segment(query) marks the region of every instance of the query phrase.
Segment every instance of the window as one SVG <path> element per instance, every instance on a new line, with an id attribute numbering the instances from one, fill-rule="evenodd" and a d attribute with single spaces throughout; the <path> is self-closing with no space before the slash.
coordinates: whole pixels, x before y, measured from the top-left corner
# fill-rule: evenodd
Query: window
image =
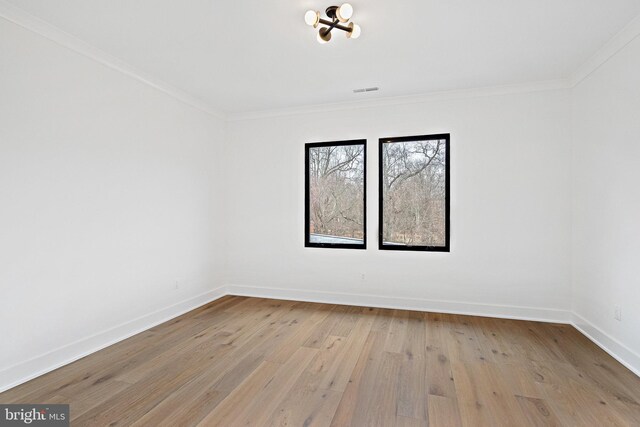
<path id="1" fill-rule="evenodd" d="M 449 217 L 450 205 L 449 176 L 450 167 L 449 134 L 442 134 L 411 137 L 385 138 L 379 140 L 379 222 L 379 248 L 387 250 L 416 250 L 449 252 L 450 243 Z"/>
<path id="2" fill-rule="evenodd" d="M 366 140 L 361 140 L 306 144 L 305 170 L 305 247 L 351 248 L 366 249 Z"/>

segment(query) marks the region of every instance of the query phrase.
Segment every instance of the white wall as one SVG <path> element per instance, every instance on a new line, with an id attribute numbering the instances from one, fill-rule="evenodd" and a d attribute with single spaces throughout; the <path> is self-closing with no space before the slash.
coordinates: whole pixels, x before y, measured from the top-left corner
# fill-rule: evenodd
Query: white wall
<path id="1" fill-rule="evenodd" d="M 640 38 L 638 37 L 573 89 L 573 153 L 574 171 L 573 194 L 573 272 L 574 311 L 582 318 L 577 319 L 587 332 L 613 348 L 640 372 L 640 127 Z M 618 304 L 622 310 L 622 321 L 614 321 L 614 308 Z"/>
<path id="2" fill-rule="evenodd" d="M 345 301 L 382 302 L 406 306 L 552 319 L 563 315 L 552 310 L 567 310 L 570 306 L 570 224 L 571 208 L 570 185 L 570 104 L 568 90 L 558 90 L 427 102 L 300 114 L 233 121 L 228 124 L 227 160 L 231 189 L 226 195 L 229 262 L 228 278 L 234 292 L 322 299 L 322 292 L 355 294 L 359 296 L 344 296 Z M 377 246 L 377 138 L 451 132 L 452 251 L 448 253 L 378 251 Z M 304 143 L 356 138 L 368 138 L 368 247 L 367 251 L 304 248 Z M 383 298 L 360 297 L 364 294 Z"/>
<path id="3" fill-rule="evenodd" d="M 0 388 L 47 369 L 206 300 L 218 286 L 228 283 L 230 292 L 556 320 L 567 320 L 571 310 L 578 314 L 574 322 L 633 366 L 639 366 L 640 292 L 636 254 L 640 253 L 639 197 L 640 105 L 640 38 L 573 89 L 432 100 L 357 108 L 323 109 L 225 123 L 140 82 L 0 18 L 0 337 Z M 451 132 L 452 253 L 393 252 L 377 250 L 377 151 L 378 137 Z M 304 248 L 304 142 L 368 138 L 368 247 L 366 251 Z M 615 304 L 622 306 L 623 322 L 612 320 Z"/>
<path id="4" fill-rule="evenodd" d="M 105 342 L 94 335 L 153 312 L 199 296 L 222 284 L 224 257 L 221 243 L 220 156 L 225 124 L 153 88 L 0 18 L 0 357 L 0 389 L 23 374 L 31 374 Z M 60 350 L 30 364 L 22 362 L 53 350 Z M 124 326 L 107 336 L 114 339 L 131 330 Z M 181 280 L 179 290 L 174 289 L 175 279 Z"/>

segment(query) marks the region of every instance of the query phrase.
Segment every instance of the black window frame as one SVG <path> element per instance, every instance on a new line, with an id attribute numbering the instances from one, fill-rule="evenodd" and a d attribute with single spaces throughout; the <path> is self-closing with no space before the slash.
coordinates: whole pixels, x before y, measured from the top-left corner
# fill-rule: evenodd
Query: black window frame
<path id="1" fill-rule="evenodd" d="M 450 233 L 451 229 L 450 214 L 450 133 L 436 134 L 398 137 L 380 138 L 379 141 L 378 161 L 379 177 L 379 225 L 378 246 L 379 250 L 412 251 L 450 252 Z M 384 221 L 383 173 L 383 145 L 386 143 L 392 143 L 416 141 L 424 141 L 427 140 L 444 140 L 446 149 L 445 154 L 445 246 L 403 245 L 385 245 L 383 240 L 384 232 Z"/>
<path id="2" fill-rule="evenodd" d="M 358 249 L 367 250 L 367 139 L 355 139 L 351 140 L 306 143 L 305 146 L 305 236 L 305 247 L 317 248 L 354 249 Z M 310 149 L 315 148 L 335 146 L 347 146 L 349 145 L 362 145 L 364 149 L 363 154 L 363 167 L 364 165 L 363 175 L 363 244 L 349 244 L 319 243 L 310 241 L 310 197 L 309 156 Z"/>

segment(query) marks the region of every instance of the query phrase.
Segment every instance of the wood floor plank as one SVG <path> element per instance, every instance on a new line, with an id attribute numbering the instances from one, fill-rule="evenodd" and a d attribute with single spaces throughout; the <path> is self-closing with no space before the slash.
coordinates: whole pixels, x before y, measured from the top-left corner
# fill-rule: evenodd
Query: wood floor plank
<path id="1" fill-rule="evenodd" d="M 116 380 L 109 380 L 90 388 L 79 396 L 72 394 L 63 394 L 64 402 L 70 404 L 70 413 L 72 421 L 96 407 L 112 397 L 122 392 L 131 386 L 131 384 Z"/>
<path id="2" fill-rule="evenodd" d="M 119 424 L 130 424 L 136 421 L 176 390 L 194 378 L 201 366 L 216 356 L 218 352 L 228 351 L 228 346 L 222 345 L 213 346 L 203 343 L 191 353 L 178 358 L 142 381 L 137 382 L 81 416 L 74 421 L 74 426 L 93 425 L 108 425 L 117 420 Z"/>
<path id="3" fill-rule="evenodd" d="M 344 391 L 352 374 L 373 323 L 373 318 L 369 317 L 362 317 L 357 323 L 353 329 L 353 333 L 345 339 L 345 344 L 343 349 L 330 366 L 320 385 L 321 388 L 339 391 Z"/>
<path id="4" fill-rule="evenodd" d="M 247 403 L 253 396 L 255 392 L 264 388 L 282 365 L 276 363 L 264 361 L 243 381 L 218 405 L 198 424 L 202 426 L 215 425 L 225 425 L 221 422 L 229 423 L 241 414 Z"/>
<path id="5" fill-rule="evenodd" d="M 408 311 L 402 310 L 393 310 L 393 317 L 389 325 L 384 351 L 401 354 L 403 352 L 403 348 L 408 325 Z"/>
<path id="6" fill-rule="evenodd" d="M 332 329 L 329 334 L 331 335 L 347 337 L 351 332 L 361 317 L 363 311 L 363 307 L 347 307 L 346 311 L 339 321 Z"/>
<path id="7" fill-rule="evenodd" d="M 52 372 L 43 377 L 43 382 L 34 380 L 9 391 L 11 401 L 27 402 L 41 400 L 45 396 L 53 392 L 59 394 L 64 390 L 66 394 L 80 395 L 89 388 L 113 378 L 126 371 L 146 362 L 152 358 L 200 332 L 207 327 L 206 323 L 182 319 L 179 328 L 175 328 L 176 322 L 167 323 L 168 333 L 148 332 L 139 334 L 116 345 L 79 360 L 65 367 Z M 46 387 L 41 386 L 46 383 Z"/>
<path id="8" fill-rule="evenodd" d="M 399 415 L 396 416 L 395 425 L 397 427 L 426 427 L 429 425 L 427 421 L 423 419 L 416 419 L 404 416 Z"/>
<path id="9" fill-rule="evenodd" d="M 378 330 L 369 333 L 358 359 L 338 407 L 330 425 L 335 427 L 353 425 L 352 421 L 358 407 L 358 403 L 366 404 L 365 400 L 361 398 L 363 393 L 367 392 L 364 388 L 368 386 L 364 380 L 365 374 L 368 370 L 377 368 L 382 352 L 381 350 L 386 339 L 386 331 Z"/>
<path id="10" fill-rule="evenodd" d="M 428 409 L 428 418 L 430 427 L 460 427 L 462 424 L 460 413 L 458 406 L 457 399 L 453 398 L 436 395 L 429 395 L 427 403 Z"/>
<path id="11" fill-rule="evenodd" d="M 542 399 L 519 396 L 516 396 L 518 403 L 528 419 L 529 425 L 537 427 L 541 427 L 546 426 L 550 427 L 561 426 L 560 422 L 553 412 L 550 406 Z"/>
<path id="12" fill-rule="evenodd" d="M 427 413 L 427 376 L 425 330 L 424 325 L 425 321 L 423 313 L 408 312 L 407 327 L 402 348 L 402 358 L 398 381 L 398 389 L 397 416 L 420 420 L 425 423 L 428 418 Z M 411 420 L 403 420 L 405 424 Z"/>
<path id="13" fill-rule="evenodd" d="M 479 338 L 474 329 L 470 324 L 466 316 L 450 315 L 446 315 L 445 318 L 448 318 L 450 327 L 449 332 L 446 336 L 446 341 L 450 359 L 471 363 L 483 361 L 482 362 L 486 361 L 489 356 L 483 352 L 483 350 L 479 344 Z"/>
<path id="14" fill-rule="evenodd" d="M 304 320 L 295 333 L 291 334 L 288 339 L 272 352 L 266 356 L 266 360 L 280 363 L 284 363 L 296 350 L 306 342 L 320 324 L 326 319 L 329 314 L 330 310 L 312 310 L 311 314 Z"/>
<path id="15" fill-rule="evenodd" d="M 340 402 L 343 394 L 340 392 L 318 388 L 314 383 L 313 373 L 307 370 L 300 377 L 287 396 L 274 411 L 270 418 L 264 425 L 267 426 L 329 426 Z"/>
<path id="16" fill-rule="evenodd" d="M 211 379 L 205 376 L 202 376 L 197 379 L 186 384 L 181 387 L 153 408 L 132 424 L 132 426 L 161 426 L 194 425 L 199 422 L 218 406 L 218 405 L 226 396 L 226 394 L 211 388 Z"/>
<path id="17" fill-rule="evenodd" d="M 339 325 L 345 315 L 347 308 L 346 306 L 335 306 L 328 315 L 312 333 L 308 338 L 303 345 L 308 347 L 315 348 L 321 347 L 325 340 L 330 335 L 331 331 Z"/>
<path id="18" fill-rule="evenodd" d="M 383 352 L 378 368 L 374 371 L 372 370 L 365 374 L 366 385 L 363 391 L 362 398 L 358 404 L 358 408 L 353 419 L 353 425 L 372 426 L 388 426 L 394 424 L 397 416 L 396 408 L 398 397 L 398 392 L 397 385 L 402 358 L 398 353 Z"/>
<path id="19" fill-rule="evenodd" d="M 1 394 L 0 403 L 70 403 L 72 425 L 201 426 L 474 426 L 640 426 L 640 379 L 569 325 L 396 310 L 229 296 L 201 307 Z"/>
<path id="20" fill-rule="evenodd" d="M 425 348 L 426 352 L 425 357 L 425 368 L 427 373 L 426 380 L 426 386 L 428 394 L 445 397 L 456 398 L 456 393 L 453 375 L 452 374 L 446 336 L 449 334 L 449 326 L 445 319 L 439 314 L 427 313 L 425 325 Z"/>
<path id="21" fill-rule="evenodd" d="M 264 424 L 280 402 L 285 399 L 287 395 L 301 374 L 316 355 L 318 350 L 305 347 L 300 347 L 285 364 L 278 364 L 271 362 L 264 362 L 256 371 L 264 370 L 267 374 L 257 375 L 252 375 L 220 403 L 220 405 L 201 421 L 199 425 L 214 426 L 245 425 L 253 425 L 260 426 Z"/>

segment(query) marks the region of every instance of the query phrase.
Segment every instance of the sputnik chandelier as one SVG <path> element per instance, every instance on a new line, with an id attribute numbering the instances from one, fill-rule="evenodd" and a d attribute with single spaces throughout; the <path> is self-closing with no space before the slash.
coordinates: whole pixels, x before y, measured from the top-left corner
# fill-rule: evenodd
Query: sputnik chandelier
<path id="1" fill-rule="evenodd" d="M 331 6 L 326 9 L 326 15 L 330 20 L 324 19 L 320 17 L 320 12 L 312 10 L 305 12 L 305 23 L 316 28 L 321 24 L 326 25 L 318 30 L 317 39 L 319 43 L 323 44 L 329 42 L 332 36 L 331 31 L 335 28 L 346 32 L 347 38 L 359 38 L 361 31 L 360 26 L 352 22 L 347 23 L 351 18 L 353 14 L 353 8 L 349 3 L 345 3 L 340 6 Z"/>

